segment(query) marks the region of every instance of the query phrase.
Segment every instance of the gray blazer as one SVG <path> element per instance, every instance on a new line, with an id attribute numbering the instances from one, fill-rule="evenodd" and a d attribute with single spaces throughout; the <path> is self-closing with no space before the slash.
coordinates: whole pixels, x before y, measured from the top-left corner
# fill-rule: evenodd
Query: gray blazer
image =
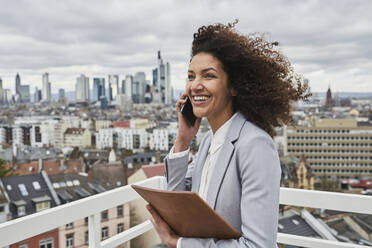
<path id="1" fill-rule="evenodd" d="M 226 247 L 272 248 L 276 247 L 276 239 L 278 219 L 280 183 L 281 172 L 279 158 L 272 139 L 267 133 L 252 123 L 246 120 L 242 113 L 238 113 L 231 124 L 211 178 L 206 199 L 207 203 L 238 231 L 244 235 L 239 239 L 220 240 L 209 238 L 182 238 L 181 246 L 185 248 Z M 166 174 L 168 185 L 168 190 L 177 191 L 186 190 L 187 178 L 191 178 L 193 192 L 198 192 L 201 178 L 202 170 L 211 141 L 212 133 L 208 132 L 203 139 L 199 147 L 199 151 L 193 162 L 188 167 L 188 156 L 173 159 L 165 158 Z"/>

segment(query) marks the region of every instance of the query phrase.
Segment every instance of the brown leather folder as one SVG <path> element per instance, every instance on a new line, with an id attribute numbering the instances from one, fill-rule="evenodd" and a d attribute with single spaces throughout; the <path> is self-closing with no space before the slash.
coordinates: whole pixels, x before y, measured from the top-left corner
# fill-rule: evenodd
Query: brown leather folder
<path id="1" fill-rule="evenodd" d="M 193 192 L 183 191 L 169 191 L 152 189 L 135 185 L 131 185 L 134 190 L 156 209 L 160 216 L 165 220 L 175 233 L 182 237 L 206 238 L 227 239 L 236 239 L 243 236 L 237 231 L 220 216 L 197 194 Z"/>

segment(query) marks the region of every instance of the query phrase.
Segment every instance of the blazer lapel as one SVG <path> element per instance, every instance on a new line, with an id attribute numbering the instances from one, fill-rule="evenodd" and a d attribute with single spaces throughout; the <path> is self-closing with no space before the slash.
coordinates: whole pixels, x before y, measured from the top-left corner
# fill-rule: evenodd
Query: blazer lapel
<path id="1" fill-rule="evenodd" d="M 194 192 L 198 193 L 200 185 L 201 178 L 202 172 L 205 162 L 208 152 L 211 142 L 211 131 L 205 135 L 207 135 L 207 136 L 200 146 L 200 150 L 198 151 L 198 155 L 195 161 L 195 170 L 192 177 L 192 192 Z"/>
<path id="2" fill-rule="evenodd" d="M 239 138 L 241 128 L 246 120 L 244 116 L 239 112 L 235 117 L 232 122 L 227 133 L 226 140 L 221 148 L 221 150 L 212 174 L 207 194 L 207 203 L 213 208 L 215 208 L 217 197 L 223 180 L 228 167 L 235 148 L 233 143 Z M 200 179 L 202 171 L 203 170 L 197 171 L 199 180 L 200 185 Z M 205 156 L 204 159 L 205 162 Z"/>

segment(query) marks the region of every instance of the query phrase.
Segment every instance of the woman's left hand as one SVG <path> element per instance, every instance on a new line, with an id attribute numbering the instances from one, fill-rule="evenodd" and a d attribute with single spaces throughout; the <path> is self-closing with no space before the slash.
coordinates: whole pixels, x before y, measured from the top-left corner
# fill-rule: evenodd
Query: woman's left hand
<path id="1" fill-rule="evenodd" d="M 146 207 L 152 216 L 151 221 L 155 228 L 161 239 L 168 247 L 172 248 L 176 248 L 177 246 L 177 242 L 179 238 L 173 231 L 169 226 L 161 217 L 153 207 L 149 204 Z"/>

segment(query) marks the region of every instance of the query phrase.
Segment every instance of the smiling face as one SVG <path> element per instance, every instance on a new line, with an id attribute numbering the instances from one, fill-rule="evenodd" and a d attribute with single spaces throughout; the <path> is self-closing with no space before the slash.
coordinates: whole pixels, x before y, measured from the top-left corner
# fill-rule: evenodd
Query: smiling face
<path id="1" fill-rule="evenodd" d="M 193 106 L 193 111 L 196 116 L 200 118 L 203 117 L 207 117 L 213 129 L 214 122 L 217 128 L 230 118 L 233 113 L 232 97 L 236 95 L 234 91 L 228 87 L 228 76 L 224 70 L 220 61 L 215 57 L 209 53 L 197 53 L 192 59 L 189 66 L 188 75 L 188 82 L 186 88 L 186 92 L 190 98 Z"/>

